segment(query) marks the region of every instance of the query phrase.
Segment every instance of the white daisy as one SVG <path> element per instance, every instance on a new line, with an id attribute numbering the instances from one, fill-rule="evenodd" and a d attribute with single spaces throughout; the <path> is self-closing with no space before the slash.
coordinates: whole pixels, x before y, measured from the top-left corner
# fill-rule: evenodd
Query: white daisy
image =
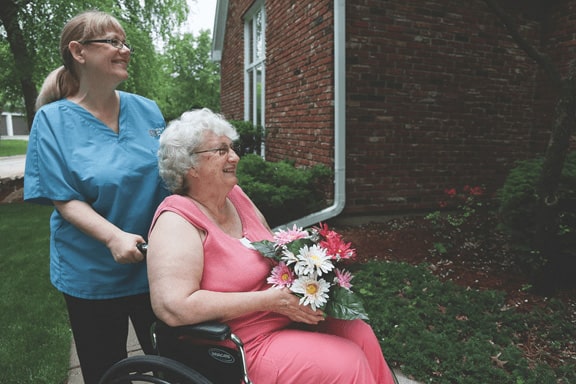
<path id="1" fill-rule="evenodd" d="M 300 305 L 310 305 L 313 311 L 327 303 L 330 284 L 323 279 L 316 279 L 315 276 L 304 276 L 295 280 L 290 288 L 294 293 L 298 293 L 303 295 L 300 300 Z"/>
<path id="2" fill-rule="evenodd" d="M 298 276 L 304 275 L 308 275 L 316 273 L 320 276 L 324 273 L 331 271 L 334 267 L 330 258 L 326 253 L 325 249 L 317 245 L 312 245 L 311 247 L 305 246 L 302 247 L 297 255 L 298 261 L 295 266 L 294 269 Z"/>
<path id="3" fill-rule="evenodd" d="M 290 265 L 299 261 L 295 254 L 287 249 L 284 249 L 282 253 L 282 255 L 281 260 L 285 262 L 286 265 Z"/>

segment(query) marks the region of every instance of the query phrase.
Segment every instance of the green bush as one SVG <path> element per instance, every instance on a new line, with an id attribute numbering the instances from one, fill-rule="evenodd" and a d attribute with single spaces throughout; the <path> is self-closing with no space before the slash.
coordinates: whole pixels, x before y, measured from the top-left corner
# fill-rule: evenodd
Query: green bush
<path id="1" fill-rule="evenodd" d="M 546 353 L 524 356 L 522 347 L 525 342 L 525 331 L 537 328 L 546 339 L 539 344 L 542 351 L 552 348 L 558 351 L 571 350 L 576 332 L 571 320 L 571 308 L 558 300 L 550 300 L 548 309 L 534 306 L 533 310 L 526 313 L 508 307 L 505 292 L 490 290 L 478 290 L 462 287 L 452 282 L 441 282 L 424 263 L 415 267 L 405 263 L 375 261 L 354 266 L 353 288 L 362 298 L 371 325 L 379 339 L 388 364 L 421 382 L 444 384 L 470 384 L 487 383 L 510 384 L 575 383 L 576 372 L 572 358 L 551 366 Z"/>
<path id="2" fill-rule="evenodd" d="M 239 150 L 238 156 L 242 157 L 246 154 L 254 153 L 255 154 L 261 155 L 261 146 L 263 139 L 263 130 L 262 126 L 256 126 L 249 121 L 231 120 L 230 122 L 235 128 L 240 136 L 237 142 Z"/>
<path id="3" fill-rule="evenodd" d="M 534 241 L 537 225 L 537 218 L 536 211 L 538 207 L 538 197 L 536 191 L 536 186 L 543 162 L 542 157 L 519 162 L 516 167 L 511 170 L 503 187 L 499 192 L 500 204 L 499 212 L 500 220 L 500 228 L 511 236 L 512 246 L 522 254 L 522 260 L 515 260 L 530 271 L 534 271 L 542 267 L 546 261 L 539 253 Z M 570 152 L 567 157 L 561 177 L 558 193 L 558 202 L 556 208 L 558 231 L 552 241 L 556 246 L 557 253 L 572 253 L 571 258 L 575 257 L 574 248 L 576 233 L 576 152 Z"/>
<path id="4" fill-rule="evenodd" d="M 274 227 L 322 209 L 326 206 L 326 186 L 331 181 L 332 171 L 324 165 L 318 165 L 308 168 L 297 168 L 290 161 L 272 162 L 267 162 L 257 155 L 251 154 L 246 154 L 239 163 L 238 170 L 239 184 L 265 216 L 270 226 Z"/>

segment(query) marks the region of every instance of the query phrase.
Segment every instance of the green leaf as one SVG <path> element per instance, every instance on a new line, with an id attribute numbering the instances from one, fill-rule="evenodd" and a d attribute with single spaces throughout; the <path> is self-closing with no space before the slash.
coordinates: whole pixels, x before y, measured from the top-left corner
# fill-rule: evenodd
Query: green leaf
<path id="1" fill-rule="evenodd" d="M 341 287 L 336 287 L 333 292 L 332 298 L 326 306 L 325 311 L 328 316 L 339 319 L 348 320 L 361 319 L 368 320 L 368 316 L 359 297 L 349 290 Z"/>
<path id="2" fill-rule="evenodd" d="M 310 246 L 314 244 L 310 239 L 297 239 L 285 245 L 287 249 L 291 252 L 297 255 L 300 251 L 305 245 L 310 247 Z"/>
<path id="3" fill-rule="evenodd" d="M 274 242 L 267 240 L 261 240 L 263 241 L 255 242 L 251 243 L 254 248 L 264 256 L 273 259 L 278 260 L 280 259 L 276 252 L 274 245 Z"/>

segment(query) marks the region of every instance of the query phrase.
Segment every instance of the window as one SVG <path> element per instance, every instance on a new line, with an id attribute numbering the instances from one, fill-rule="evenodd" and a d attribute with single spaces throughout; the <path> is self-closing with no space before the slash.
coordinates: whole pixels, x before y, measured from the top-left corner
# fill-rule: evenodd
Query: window
<path id="1" fill-rule="evenodd" d="M 244 30 L 245 51 L 244 97 L 245 103 L 244 118 L 256 126 L 260 126 L 265 130 L 265 40 L 266 18 L 263 0 L 256 2 L 250 11 L 246 14 Z M 264 155 L 264 142 L 262 142 L 261 149 L 261 155 Z"/>

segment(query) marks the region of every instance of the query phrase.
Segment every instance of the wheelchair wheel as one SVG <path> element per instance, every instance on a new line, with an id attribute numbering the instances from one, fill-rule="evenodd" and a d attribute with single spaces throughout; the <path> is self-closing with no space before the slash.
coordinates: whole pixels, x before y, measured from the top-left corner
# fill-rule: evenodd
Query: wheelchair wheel
<path id="1" fill-rule="evenodd" d="M 139 383 L 162 384 L 213 384 L 208 379 L 193 369 L 177 361 L 165 357 L 154 355 L 142 355 L 129 357 L 118 362 L 111 367 L 100 380 L 99 384 L 124 384 Z"/>

